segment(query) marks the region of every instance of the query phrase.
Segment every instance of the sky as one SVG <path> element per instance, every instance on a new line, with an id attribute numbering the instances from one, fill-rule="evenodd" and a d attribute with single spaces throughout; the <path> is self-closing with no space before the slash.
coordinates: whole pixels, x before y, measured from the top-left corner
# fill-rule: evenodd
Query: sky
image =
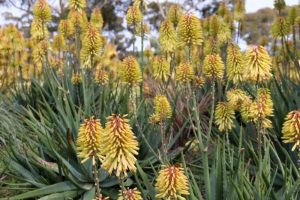
<path id="1" fill-rule="evenodd" d="M 274 0 L 246 0 L 246 11 L 247 13 L 252 12 L 254 12 L 262 8 L 268 7 L 272 8 Z M 20 15 L 20 11 L 19 10 L 12 7 L 7 8 L 5 7 L 0 7 L 0 25 L 3 25 L 5 22 L 3 15 L 3 13 L 9 11 L 13 13 L 13 14 L 17 16 Z M 285 0 L 286 4 L 288 5 L 292 5 L 299 4 L 300 2 L 300 0 Z M 170 1 L 179 2 L 182 0 L 167 0 Z M 56 1 L 57 0 L 47 0 L 52 3 Z M 165 0 L 152 0 L 155 1 L 159 1 L 161 2 Z"/>

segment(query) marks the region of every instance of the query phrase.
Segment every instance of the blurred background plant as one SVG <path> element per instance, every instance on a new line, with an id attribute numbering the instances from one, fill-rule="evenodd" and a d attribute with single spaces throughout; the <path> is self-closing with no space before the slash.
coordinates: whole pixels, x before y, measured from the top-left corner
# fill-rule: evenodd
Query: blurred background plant
<path id="1" fill-rule="evenodd" d="M 152 3 L 143 0 L 127 1 L 100 1 L 71 0 L 66 4 L 60 4 L 60 11 L 53 9 L 46 0 L 39 0 L 32 4 L 25 3 L 29 21 L 18 27 L 10 24 L 0 29 L 1 100 L 0 107 L 0 138 L 1 158 L 0 171 L 1 199 L 106 199 L 203 199 L 298 199 L 300 156 L 300 122 L 299 111 L 300 105 L 299 48 L 300 42 L 299 6 L 287 8 L 283 0 L 274 2 L 275 8 L 271 17 L 267 16 L 268 28 L 262 28 L 261 38 L 247 28 L 265 26 L 251 22 L 253 17 L 245 15 L 245 2 L 241 0 L 211 4 L 212 8 L 199 10 L 196 4 Z M 240 49 L 238 41 L 243 36 L 253 44 L 245 51 Z M 124 28 L 133 33 L 128 37 L 119 35 Z M 153 40 L 151 34 L 159 36 Z M 145 43 L 150 37 L 151 43 Z M 189 5 L 195 10 L 188 10 Z"/>

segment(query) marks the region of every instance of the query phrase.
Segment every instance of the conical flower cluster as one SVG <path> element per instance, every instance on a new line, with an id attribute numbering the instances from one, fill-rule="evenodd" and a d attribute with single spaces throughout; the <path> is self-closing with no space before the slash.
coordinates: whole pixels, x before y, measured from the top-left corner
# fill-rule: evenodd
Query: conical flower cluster
<path id="1" fill-rule="evenodd" d="M 141 194 L 137 189 L 137 188 L 132 189 L 126 188 L 128 189 L 124 189 L 123 191 L 121 190 L 119 194 L 119 196 L 117 200 L 143 200 L 141 196 Z"/>
<path id="2" fill-rule="evenodd" d="M 263 128 L 270 128 L 272 127 L 272 123 L 267 117 L 273 116 L 273 104 L 269 89 L 260 88 L 258 91 L 258 96 L 256 100 L 257 101 L 254 101 L 251 107 L 251 114 L 253 117 L 253 121 L 256 122 L 260 122 Z"/>
<path id="3" fill-rule="evenodd" d="M 120 71 L 120 76 L 122 80 L 126 83 L 130 84 L 130 86 L 132 86 L 141 82 L 142 81 L 142 77 L 140 68 L 139 64 L 135 58 L 136 57 L 131 56 L 128 56 L 123 60 Z"/>
<path id="4" fill-rule="evenodd" d="M 173 26 L 170 21 L 163 21 L 160 27 L 160 34 L 158 40 L 160 44 L 163 51 L 168 52 L 172 52 L 175 50 L 176 46 L 176 32 Z"/>
<path id="5" fill-rule="evenodd" d="M 171 117 L 172 113 L 170 104 L 167 98 L 168 97 L 166 97 L 162 95 L 156 95 L 154 99 L 154 107 L 155 111 L 153 115 L 150 118 L 150 120 L 152 123 L 163 122 Z"/>
<path id="6" fill-rule="evenodd" d="M 103 144 L 103 137 L 104 131 L 101 125 L 100 120 L 96 119 L 95 120 L 93 116 L 88 119 L 86 119 L 84 123 L 80 126 L 78 135 L 77 142 L 78 157 L 82 159 L 82 163 L 86 161 L 90 158 L 94 159 L 93 160 L 93 163 L 95 163 L 97 157 L 98 159 L 103 158 L 102 155 L 101 145 Z"/>
<path id="7" fill-rule="evenodd" d="M 70 10 L 82 12 L 83 8 L 84 10 L 86 6 L 86 0 L 69 0 L 69 6 Z"/>
<path id="8" fill-rule="evenodd" d="M 294 110 L 296 111 L 291 111 L 286 117 L 285 121 L 283 125 L 282 132 L 283 136 L 282 137 L 284 143 L 294 143 L 293 147 L 292 148 L 293 152 L 296 148 L 300 148 L 300 110 Z"/>
<path id="9" fill-rule="evenodd" d="M 170 65 L 166 59 L 165 59 L 161 56 L 155 56 L 152 61 L 153 73 L 153 75 L 155 79 L 159 79 L 163 81 L 166 81 L 170 75 Z"/>
<path id="10" fill-rule="evenodd" d="M 61 20 L 59 23 L 58 30 L 59 34 L 63 35 L 65 37 L 63 38 L 68 38 L 72 36 L 75 32 L 75 30 L 73 24 L 69 21 L 71 20 Z"/>
<path id="11" fill-rule="evenodd" d="M 38 0 L 35 4 L 33 9 L 33 13 L 36 20 L 37 20 L 41 23 L 44 24 L 51 21 L 51 9 L 46 0 Z"/>
<path id="12" fill-rule="evenodd" d="M 100 68 L 96 70 L 95 75 L 95 82 L 100 85 L 105 85 L 108 81 L 108 75 L 106 71 L 102 68 Z"/>
<path id="13" fill-rule="evenodd" d="M 278 17 L 274 22 L 271 28 L 271 33 L 274 38 L 282 38 L 286 36 L 290 33 L 291 29 L 291 27 L 288 21 L 283 17 Z"/>
<path id="14" fill-rule="evenodd" d="M 210 54 L 212 55 L 207 55 L 204 60 L 203 71 L 206 77 L 211 78 L 215 78 L 222 79 L 224 74 L 224 64 L 219 54 Z"/>
<path id="15" fill-rule="evenodd" d="M 68 15 L 68 20 L 72 23 L 75 28 L 80 27 L 83 31 L 87 25 L 88 22 L 87 17 L 85 12 L 78 11 L 74 10 L 71 10 Z"/>
<path id="16" fill-rule="evenodd" d="M 156 180 L 155 189 L 156 187 L 157 193 L 156 198 L 165 199 L 170 199 L 168 200 L 175 199 L 183 200 L 187 199 L 183 196 L 187 196 L 189 195 L 189 191 L 188 180 L 184 173 L 184 169 L 179 166 L 174 165 L 172 166 L 164 166 L 162 170 L 160 171 L 158 176 Z"/>
<path id="17" fill-rule="evenodd" d="M 126 20 L 128 25 L 137 27 L 141 22 L 142 18 L 142 14 L 139 8 L 140 7 L 134 6 L 130 6 L 128 9 L 126 16 Z"/>
<path id="18" fill-rule="evenodd" d="M 31 33 L 31 38 L 36 41 L 38 42 L 39 41 L 43 40 L 48 39 L 49 35 L 49 33 L 47 27 L 41 23 L 39 22 L 41 21 L 37 20 L 34 19 L 31 24 L 30 35 Z"/>
<path id="19" fill-rule="evenodd" d="M 234 126 L 234 122 L 233 122 L 235 114 L 233 107 L 228 103 L 223 102 L 219 102 L 216 107 L 215 116 L 215 122 L 218 127 L 219 131 L 224 131 L 226 132 L 231 130 Z"/>
<path id="20" fill-rule="evenodd" d="M 177 4 L 173 5 L 169 8 L 169 9 L 167 14 L 168 20 L 172 23 L 174 27 L 177 27 L 178 24 L 181 17 L 182 17 L 183 13 L 181 6 Z"/>
<path id="21" fill-rule="evenodd" d="M 138 148 L 138 143 L 134 134 L 131 127 L 130 127 L 128 119 L 124 116 L 113 114 L 112 116 L 108 117 L 102 143 L 103 155 L 105 156 L 101 167 L 106 170 L 111 174 L 114 170 L 118 178 L 122 175 L 127 176 L 128 171 L 135 172 L 137 167 L 135 165 L 136 161 L 136 157 L 134 157 L 138 155 L 139 146 Z"/>
<path id="22" fill-rule="evenodd" d="M 241 52 L 239 47 L 235 44 L 232 43 L 228 45 L 227 52 L 227 67 L 228 79 L 233 81 L 235 84 L 240 82 L 243 81 L 244 77 L 245 66 L 243 62 L 244 62 L 242 53 Z"/>
<path id="23" fill-rule="evenodd" d="M 250 99 L 250 98 L 246 93 L 246 92 L 240 89 L 232 89 L 228 91 L 227 91 L 226 95 L 228 102 L 235 110 L 240 108 L 241 106 L 244 102 L 248 102 Z"/>
<path id="24" fill-rule="evenodd" d="M 103 25 L 103 19 L 102 14 L 100 8 L 94 8 L 92 12 L 90 21 L 92 25 L 98 29 L 102 29 Z"/>
<path id="25" fill-rule="evenodd" d="M 192 81 L 193 80 L 195 75 L 194 76 L 194 71 L 191 65 L 188 61 L 187 61 L 180 63 L 180 64 L 176 69 L 176 80 L 181 83 L 184 84 L 185 84 Z"/>
<path id="26" fill-rule="evenodd" d="M 245 55 L 246 65 L 245 71 L 245 75 L 246 79 L 255 82 L 263 82 L 268 80 L 272 77 L 271 70 L 271 59 L 268 53 L 264 47 L 260 46 L 251 46 L 247 51 Z"/>
<path id="27" fill-rule="evenodd" d="M 80 53 L 81 58 L 83 61 L 87 61 L 89 59 L 93 56 L 96 56 L 99 52 L 102 46 L 102 41 L 101 36 L 99 32 L 99 30 L 90 24 L 87 25 L 86 31 L 83 38 L 82 44 L 82 48 Z"/>
<path id="28" fill-rule="evenodd" d="M 191 14 L 184 14 L 180 19 L 178 26 L 178 45 L 181 46 L 186 46 L 190 47 L 194 45 L 200 45 L 203 41 L 203 35 L 201 26 L 200 21 L 197 17 Z"/>

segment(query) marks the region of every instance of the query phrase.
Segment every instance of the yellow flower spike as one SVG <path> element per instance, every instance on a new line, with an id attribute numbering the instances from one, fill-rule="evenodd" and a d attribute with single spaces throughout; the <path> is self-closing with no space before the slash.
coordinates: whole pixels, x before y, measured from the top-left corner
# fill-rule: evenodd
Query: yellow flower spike
<path id="1" fill-rule="evenodd" d="M 188 61 L 187 61 L 180 63 L 180 64 L 176 69 L 176 80 L 179 82 L 183 84 L 185 84 L 192 81 L 194 79 L 195 75 L 194 76 L 194 71 L 191 65 Z"/>
<path id="2" fill-rule="evenodd" d="M 236 0 L 236 2 L 234 6 L 234 16 L 235 20 L 239 21 L 240 22 L 244 20 L 245 16 L 245 3 L 244 1 L 246 0 Z"/>
<path id="3" fill-rule="evenodd" d="M 219 16 L 223 17 L 229 14 L 230 12 L 230 11 L 226 3 L 221 1 L 219 5 L 219 7 L 217 13 Z"/>
<path id="4" fill-rule="evenodd" d="M 128 189 L 124 189 L 123 191 L 121 190 L 119 194 L 119 196 L 117 200 L 138 200 L 143 200 L 141 196 L 141 194 L 138 190 L 137 188 L 132 189 L 126 188 Z M 123 194 L 125 197 L 125 199 L 124 199 Z"/>
<path id="5" fill-rule="evenodd" d="M 263 82 L 268 80 L 272 77 L 271 70 L 271 65 L 272 65 L 270 56 L 269 55 L 265 48 L 261 46 L 251 46 L 247 51 L 245 55 L 245 64 L 247 67 L 245 68 L 244 75 L 246 79 L 255 82 Z"/>
<path id="6" fill-rule="evenodd" d="M 188 180 L 186 176 L 182 167 L 175 165 L 171 166 L 163 166 L 163 169 L 159 171 L 159 174 L 156 180 L 155 189 L 156 187 L 157 193 L 156 198 L 163 199 L 170 199 L 168 200 L 175 199 L 183 200 L 187 199 L 183 196 L 188 196 L 189 194 L 189 189 Z"/>
<path id="7" fill-rule="evenodd" d="M 252 114 L 254 123 L 255 122 L 259 122 L 259 120 L 262 124 L 263 128 L 271 128 L 272 126 L 272 125 L 271 121 L 266 118 L 272 116 L 273 116 L 273 104 L 269 89 L 261 88 L 259 89 L 258 90 L 258 96 L 251 106 L 250 111 Z"/>
<path id="8" fill-rule="evenodd" d="M 72 79 L 72 83 L 75 85 L 77 85 L 81 83 L 82 81 L 82 75 L 81 74 L 77 72 L 78 73 L 73 74 Z"/>
<path id="9" fill-rule="evenodd" d="M 45 56 L 47 55 L 49 46 L 49 42 L 45 40 L 42 41 L 41 41 L 34 47 L 33 51 L 32 55 L 33 53 L 33 60 L 35 64 L 39 67 L 41 67 L 43 65 Z"/>
<path id="10" fill-rule="evenodd" d="M 151 122 L 163 122 L 168 119 L 171 118 L 172 112 L 170 104 L 166 96 L 160 95 L 156 95 L 154 99 L 154 111 L 155 109 L 154 115 L 151 116 L 150 119 Z"/>
<path id="11" fill-rule="evenodd" d="M 140 7 L 134 6 L 130 6 L 128 9 L 126 16 L 126 20 L 128 25 L 131 26 L 138 26 L 141 22 L 142 18 L 142 14 L 139 8 Z"/>
<path id="12" fill-rule="evenodd" d="M 101 159 L 103 158 L 102 153 L 102 147 L 103 143 L 104 131 L 102 127 L 99 119 L 94 119 L 94 117 L 93 116 L 88 119 L 86 119 L 84 123 L 81 124 L 79 129 L 78 136 L 76 144 L 77 144 L 78 156 L 80 158 L 84 160 L 80 161 L 83 163 L 89 159 L 91 157 L 94 164 L 96 162 L 95 158 Z"/>
<path id="13" fill-rule="evenodd" d="M 228 45 L 227 52 L 227 67 L 228 79 L 233 81 L 234 84 L 239 83 L 243 81 L 244 79 L 244 74 L 245 68 L 243 56 L 240 49 L 236 44 L 232 43 Z"/>
<path id="14" fill-rule="evenodd" d="M 135 58 L 136 57 L 130 56 L 128 56 L 123 60 L 120 71 L 120 75 L 123 82 L 130 84 L 130 86 L 132 86 L 141 82 L 142 81 L 142 77 L 140 68 L 139 64 Z"/>
<path id="15" fill-rule="evenodd" d="M 206 77 L 211 78 L 213 78 L 222 79 L 224 74 L 224 64 L 219 54 L 210 54 L 212 55 L 207 55 L 204 60 L 203 71 Z"/>
<path id="16" fill-rule="evenodd" d="M 202 88 L 204 85 L 205 81 L 203 77 L 201 76 L 196 76 L 194 79 L 194 86 L 197 88 Z"/>
<path id="17" fill-rule="evenodd" d="M 57 52 L 61 52 L 65 50 L 66 50 L 66 45 L 65 38 L 60 34 L 58 34 L 53 37 L 53 41 L 52 45 L 54 50 Z"/>
<path id="18" fill-rule="evenodd" d="M 234 128 L 234 124 L 233 119 L 234 121 L 235 113 L 233 107 L 227 102 L 218 102 L 215 113 L 215 122 L 218 127 L 219 131 L 223 132 L 223 131 L 227 132 Z"/>
<path id="19" fill-rule="evenodd" d="M 75 10 L 73 11 L 71 10 L 68 15 L 68 20 L 72 23 L 74 27 L 79 27 L 83 30 L 85 30 L 86 27 L 88 23 L 87 17 L 85 12 L 80 12 Z"/>
<path id="20" fill-rule="evenodd" d="M 104 21 L 103 23 L 103 18 L 100 8 L 94 8 L 92 12 L 90 21 L 93 26 L 99 29 L 102 29 L 103 25 Z"/>
<path id="21" fill-rule="evenodd" d="M 73 24 L 69 21 L 71 20 L 61 20 L 59 23 L 58 30 L 59 34 L 64 35 L 62 36 L 66 38 L 66 39 L 72 36 L 75 32 L 75 30 Z"/>
<path id="22" fill-rule="evenodd" d="M 283 134 L 282 138 L 284 143 L 294 143 L 292 150 L 293 152 L 296 148 L 299 149 L 300 147 L 300 110 L 296 110 L 289 112 L 285 119 L 285 121 L 282 128 L 282 134 Z"/>
<path id="23" fill-rule="evenodd" d="M 37 40 L 35 41 L 40 41 L 48 38 L 49 37 L 49 33 L 47 27 L 42 25 L 41 21 L 34 19 L 31 24 L 31 28 L 30 31 L 32 39 Z"/>
<path id="24" fill-rule="evenodd" d="M 111 174 L 114 170 L 118 178 L 122 175 L 127 176 L 127 172 L 130 171 L 134 173 L 136 170 L 135 162 L 136 164 L 136 157 L 138 153 L 139 148 L 138 143 L 130 125 L 126 115 L 122 116 L 114 114 L 106 119 L 107 120 L 104 137 L 102 143 L 103 149 L 103 153 L 105 156 L 101 167 L 106 170 Z"/>
<path id="25" fill-rule="evenodd" d="M 102 68 L 98 69 L 97 69 L 95 73 L 95 82 L 100 85 L 105 85 L 108 81 L 108 75 L 106 71 Z"/>
<path id="26" fill-rule="evenodd" d="M 191 14 L 185 14 L 185 15 L 181 17 L 178 26 L 178 45 L 181 46 L 188 46 L 190 47 L 194 45 L 200 45 L 203 41 L 203 35 L 201 26 L 200 21 L 197 17 Z"/>
<path id="27" fill-rule="evenodd" d="M 178 4 L 177 4 L 170 6 L 170 7 L 167 14 L 168 20 L 172 23 L 174 27 L 177 27 L 178 24 L 181 17 L 182 17 L 183 13 L 181 6 Z"/>
<path id="28" fill-rule="evenodd" d="M 286 17 L 277 17 L 275 21 L 274 22 L 271 27 L 271 31 L 270 31 L 273 38 L 282 38 L 289 34 L 291 30 L 291 27 L 289 23 L 285 18 Z"/>
<path id="29" fill-rule="evenodd" d="M 209 19 L 210 23 L 209 26 L 209 32 L 212 37 L 217 37 L 218 33 L 219 35 L 220 26 L 219 19 L 217 15 L 214 15 L 210 17 Z"/>
<path id="30" fill-rule="evenodd" d="M 82 44 L 82 48 L 80 54 L 82 60 L 85 61 L 91 57 L 91 56 L 95 56 L 98 55 L 99 52 L 102 46 L 103 46 L 101 36 L 99 32 L 99 30 L 90 24 L 88 24 L 86 30 L 86 31 L 84 34 Z"/>
<path id="31" fill-rule="evenodd" d="M 246 92 L 240 89 L 232 89 L 228 91 L 227 90 L 226 95 L 228 102 L 235 110 L 240 108 L 242 106 L 243 102 L 247 102 L 251 99 L 250 98 L 246 93 Z"/>
<path id="32" fill-rule="evenodd" d="M 252 112 L 251 110 L 253 103 L 254 102 L 250 99 L 245 99 L 247 100 L 243 101 L 240 107 L 240 110 L 243 121 L 247 123 L 248 122 L 252 121 L 254 117 Z"/>
<path id="33" fill-rule="evenodd" d="M 153 56 L 152 63 L 153 71 L 153 75 L 155 79 L 159 79 L 163 81 L 166 81 L 170 75 L 170 65 L 168 61 L 164 58 L 161 56 L 155 56 L 154 58 Z"/>
<path id="34" fill-rule="evenodd" d="M 160 32 L 158 40 L 160 44 L 163 51 L 168 52 L 172 52 L 175 50 L 176 46 L 176 32 L 172 24 L 168 21 L 163 21 L 160 27 Z"/>
<path id="35" fill-rule="evenodd" d="M 86 6 L 86 0 L 69 0 L 69 9 L 72 10 L 82 12 L 82 10 L 84 10 Z"/>
<path id="36" fill-rule="evenodd" d="M 42 21 L 40 22 L 43 24 L 51 21 L 51 9 L 46 0 L 38 0 L 35 4 L 33 10 L 33 14 L 36 20 Z"/>

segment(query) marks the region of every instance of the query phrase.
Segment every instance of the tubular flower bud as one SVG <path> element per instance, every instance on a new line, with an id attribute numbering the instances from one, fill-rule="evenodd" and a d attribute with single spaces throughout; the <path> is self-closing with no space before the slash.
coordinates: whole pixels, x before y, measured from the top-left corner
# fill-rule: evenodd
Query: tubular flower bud
<path id="1" fill-rule="evenodd" d="M 234 122 L 233 122 L 235 114 L 233 107 L 228 103 L 223 102 L 219 102 L 216 107 L 215 118 L 215 122 L 218 127 L 219 131 L 223 132 L 224 131 L 226 132 L 231 130 L 234 126 Z"/>
<path id="2" fill-rule="evenodd" d="M 186 62 L 183 62 L 177 67 L 176 72 L 176 80 L 181 83 L 185 84 L 192 81 L 193 80 L 195 75 L 194 76 L 194 71 L 192 67 L 188 61 L 184 61 Z"/>
<path id="3" fill-rule="evenodd" d="M 203 35 L 201 26 L 200 21 L 196 16 L 189 14 L 185 14 L 185 15 L 181 17 L 178 26 L 178 45 L 181 46 L 187 46 L 200 45 L 203 41 Z"/>
<path id="4" fill-rule="evenodd" d="M 261 46 L 253 46 L 248 49 L 245 55 L 245 61 L 246 61 L 245 65 L 247 66 L 245 69 L 245 78 L 248 80 L 256 82 L 263 82 L 268 80 L 272 77 L 271 70 L 271 59 L 265 48 Z"/>
<path id="5" fill-rule="evenodd" d="M 153 74 L 155 79 L 159 79 L 163 81 L 166 81 L 170 75 L 170 65 L 167 61 L 166 59 L 165 59 L 161 56 L 155 56 L 152 61 L 153 70 Z"/>
<path id="6" fill-rule="evenodd" d="M 143 200 L 141 196 L 141 194 L 137 189 L 137 188 L 132 189 L 126 188 L 128 189 L 124 189 L 123 191 L 121 190 L 119 194 L 119 196 L 117 200 Z"/>
<path id="7" fill-rule="evenodd" d="M 89 159 L 90 158 L 92 158 L 94 164 L 96 160 L 96 158 L 102 159 L 103 158 L 102 153 L 101 144 L 103 144 L 103 137 L 104 131 L 101 125 L 100 120 L 96 119 L 95 120 L 93 116 L 88 119 L 86 119 L 84 123 L 80 126 L 78 134 L 77 143 L 78 157 L 84 160 L 80 161 L 83 163 Z"/>
<path id="8" fill-rule="evenodd" d="M 142 14 L 140 10 L 137 6 L 130 6 L 128 9 L 126 16 L 126 20 L 128 25 L 131 26 L 136 26 L 140 24 L 142 19 Z"/>
<path id="9" fill-rule="evenodd" d="M 136 59 L 132 56 L 128 56 L 123 60 L 120 71 L 120 75 L 122 80 L 132 86 L 141 82 L 142 81 L 142 77 L 140 67 Z"/>
<path id="10" fill-rule="evenodd" d="M 246 92 L 240 89 L 232 89 L 228 91 L 227 91 L 226 95 L 228 102 L 235 110 L 241 107 L 243 103 L 243 102 L 247 102 L 251 99 L 250 98 L 246 93 Z"/>
<path id="11" fill-rule="evenodd" d="M 92 56 L 96 56 L 99 52 L 102 46 L 102 41 L 101 36 L 99 32 L 95 27 L 90 24 L 88 24 L 86 31 L 83 38 L 81 53 L 81 58 L 82 60 L 86 60 Z"/>
<path id="12" fill-rule="evenodd" d="M 282 38 L 286 36 L 290 33 L 291 29 L 289 22 L 283 17 L 280 17 L 276 18 L 276 19 L 271 27 L 271 31 L 270 31 L 272 36 L 275 38 Z"/>
<path id="13" fill-rule="evenodd" d="M 102 29 L 103 25 L 103 19 L 102 14 L 100 8 L 94 8 L 92 12 L 90 21 L 93 26 L 99 29 Z"/>
<path id="14" fill-rule="evenodd" d="M 163 170 L 160 170 L 159 174 L 156 180 L 155 189 L 156 187 L 157 193 L 156 198 L 163 199 L 174 199 L 185 200 L 186 198 L 182 196 L 187 196 L 189 195 L 189 191 L 188 180 L 184 173 L 184 169 L 180 167 L 175 165 L 173 166 L 163 166 Z"/>
<path id="15" fill-rule="evenodd" d="M 221 58 L 218 54 L 210 54 L 212 55 L 207 55 L 204 60 L 203 71 L 206 77 L 211 78 L 217 78 L 222 79 L 224 74 L 224 64 Z"/>
<path id="16" fill-rule="evenodd" d="M 128 171 L 135 172 L 136 170 L 135 164 L 136 162 L 136 157 L 134 157 L 138 155 L 138 143 L 125 115 L 121 116 L 114 114 L 107 118 L 106 128 L 103 140 L 103 152 L 105 156 L 101 167 L 106 170 L 111 174 L 115 169 L 116 173 L 116 177 L 120 177 L 121 173 L 126 176 Z"/>
<path id="17" fill-rule="evenodd" d="M 266 118 L 272 116 L 273 116 L 273 103 L 271 98 L 270 91 L 267 89 L 260 88 L 259 90 L 258 88 L 258 96 L 256 100 L 257 101 L 254 101 L 250 109 L 253 117 L 253 121 L 256 122 L 261 122 L 262 127 L 265 128 L 271 128 L 272 126 L 272 125 L 271 121 Z"/>
<path id="18" fill-rule="evenodd" d="M 169 52 L 173 52 L 175 50 L 176 46 L 176 32 L 174 28 L 170 22 L 168 21 L 163 21 L 160 27 L 160 34 L 158 40 L 161 46 L 163 51 Z"/>
<path id="19" fill-rule="evenodd" d="M 294 110 L 296 111 L 292 111 L 286 116 L 285 121 L 283 125 L 282 132 L 283 136 L 282 137 L 284 143 L 294 143 L 292 150 L 293 152 L 296 148 L 300 148 L 300 110 Z"/>
<path id="20" fill-rule="evenodd" d="M 61 20 L 59 23 L 58 30 L 59 34 L 63 35 L 63 37 L 68 38 L 74 34 L 75 30 L 71 22 L 69 21 L 71 20 Z"/>
<path id="21" fill-rule="evenodd" d="M 235 44 L 232 43 L 228 45 L 227 52 L 227 63 L 228 75 L 228 79 L 233 81 L 235 84 L 240 82 L 243 81 L 244 75 L 245 66 L 243 62 L 243 56 L 241 52 L 239 47 Z"/>
<path id="22" fill-rule="evenodd" d="M 33 14 L 36 20 L 42 21 L 40 22 L 43 24 L 51 21 L 51 9 L 46 0 L 38 0 L 35 4 L 33 10 Z"/>
<path id="23" fill-rule="evenodd" d="M 84 10 L 86 6 L 86 0 L 69 0 L 69 8 L 70 10 L 82 12 L 83 8 Z"/>
<path id="24" fill-rule="evenodd" d="M 150 121 L 155 122 L 162 122 L 170 118 L 171 118 L 172 113 L 170 104 L 169 103 L 167 97 L 166 97 L 162 95 L 156 95 L 154 99 L 154 110 L 155 110 L 154 114 L 150 117 Z"/>
<path id="25" fill-rule="evenodd" d="M 172 23 L 174 27 L 177 27 L 178 24 L 181 17 L 182 17 L 183 13 L 181 6 L 178 4 L 174 4 L 176 5 L 172 5 L 169 9 L 167 14 L 168 20 Z"/>

